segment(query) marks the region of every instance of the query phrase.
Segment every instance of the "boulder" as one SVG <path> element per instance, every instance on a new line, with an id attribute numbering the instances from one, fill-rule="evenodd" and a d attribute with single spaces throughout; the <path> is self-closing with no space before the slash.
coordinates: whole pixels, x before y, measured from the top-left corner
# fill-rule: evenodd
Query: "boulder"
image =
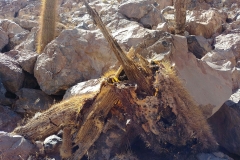
<path id="1" fill-rule="evenodd" d="M 0 81 L 0 105 L 11 105 L 13 102 L 14 101 L 10 99 L 5 97 L 6 92 L 7 92 L 1 81 L 1 78 Z"/>
<path id="2" fill-rule="evenodd" d="M 29 30 L 27 31 L 31 31 L 31 29 L 38 26 L 40 24 L 38 22 L 33 20 L 29 20 L 17 18 L 15 18 L 14 21 L 16 23 L 24 29 Z"/>
<path id="3" fill-rule="evenodd" d="M 4 54 L 0 53 L 1 54 L 0 59 L 0 77 L 5 88 L 9 91 L 13 93 L 17 92 L 22 86 L 24 78 L 24 74 L 22 69 L 17 61 L 10 57 Z"/>
<path id="4" fill-rule="evenodd" d="M 208 9 L 210 10 L 200 10 L 202 11 L 196 10 L 190 11 L 187 16 L 186 21 L 186 29 L 189 33 L 191 35 L 195 35 L 202 36 L 206 38 L 210 38 L 216 33 L 221 33 L 222 31 L 222 24 L 226 22 L 227 15 L 218 11 L 219 10 L 212 9 Z"/>
<path id="5" fill-rule="evenodd" d="M 200 36 L 189 35 L 191 36 L 187 36 L 188 50 L 193 53 L 196 57 L 200 59 L 205 55 L 206 55 L 207 52 L 211 51 L 211 47 L 208 41 L 204 37 Z"/>
<path id="6" fill-rule="evenodd" d="M 1 27 L 0 29 L 0 50 L 1 52 L 3 48 L 7 45 L 9 41 L 8 35 Z"/>
<path id="7" fill-rule="evenodd" d="M 25 41 L 24 41 L 15 47 L 15 50 L 28 50 L 34 52 L 36 52 L 37 36 L 37 34 L 38 28 L 34 27 L 28 35 Z"/>
<path id="8" fill-rule="evenodd" d="M 101 88 L 102 82 L 105 80 L 102 78 L 98 79 L 93 79 L 83 82 L 77 84 L 67 90 L 63 98 L 63 100 L 70 98 L 74 96 L 88 94 L 95 94 L 99 93 L 99 92 Z"/>
<path id="9" fill-rule="evenodd" d="M 22 51 L 15 50 L 11 50 L 11 51 L 4 53 L 7 55 L 15 59 L 19 64 L 22 68 L 24 70 L 31 74 L 35 73 L 34 72 L 34 68 L 37 58 L 39 54 L 38 54 L 35 52 L 27 50 L 20 50 Z"/>
<path id="10" fill-rule="evenodd" d="M 73 29 L 74 30 L 65 30 L 53 41 L 47 46 L 41 55 L 39 55 L 35 65 L 34 74 L 42 90 L 49 95 L 54 94 L 61 94 L 70 87 L 80 82 L 99 77 L 113 65 L 116 61 L 115 55 L 111 51 L 107 43 L 102 34 L 98 30 L 94 31 L 90 31 Z"/>
<path id="11" fill-rule="evenodd" d="M 139 22 L 144 26 L 148 28 L 152 28 L 153 26 L 157 27 L 158 24 L 162 21 L 161 17 L 161 13 L 159 9 L 154 6 L 154 2 L 153 1 L 143 0 L 138 1 L 132 0 L 128 1 L 127 1 L 119 6 L 119 10 L 118 12 L 122 14 L 128 18 Z M 137 8 L 138 9 L 133 9 L 133 8 Z"/>
<path id="12" fill-rule="evenodd" d="M 19 26 L 19 25 L 12 21 L 7 19 L 2 19 L 4 20 L 0 20 L 0 28 L 1 26 L 3 30 L 7 33 L 10 38 L 14 36 L 13 35 L 26 31 Z"/>
<path id="13" fill-rule="evenodd" d="M 206 119 L 212 116 L 232 94 L 232 87 L 231 70 L 219 67 L 215 65 L 201 60 L 196 58 L 191 52 L 188 52 L 187 37 L 170 35 L 170 34 L 162 32 L 156 32 L 152 36 L 150 36 L 143 41 L 145 42 L 139 45 L 140 49 L 139 53 L 143 56 L 149 58 L 149 61 L 154 60 L 161 60 L 164 58 L 172 63 L 176 70 L 178 76 L 182 83 L 185 87 L 196 103 L 202 110 Z M 218 94 L 216 97 L 216 92 Z M 144 47 L 144 49 L 140 48 Z"/>
<path id="14" fill-rule="evenodd" d="M 192 53 L 188 52 L 187 41 L 186 37 L 178 36 L 173 36 L 173 44 L 174 46 L 172 52 L 171 59 L 174 64 L 179 77 L 182 81 L 183 84 L 198 105 L 203 111 L 204 115 L 208 118 L 212 116 L 214 113 L 218 111 L 224 102 L 231 96 L 232 92 L 232 88 L 231 71 L 224 69 L 221 70 L 214 65 L 195 58 L 195 57 Z M 216 95 L 217 92 L 217 97 Z"/>
<path id="15" fill-rule="evenodd" d="M 0 104 L 0 131 L 10 132 L 14 130 L 17 126 L 19 122 L 20 123 L 22 119 L 20 116 L 11 110 L 6 106 L 1 106 Z"/>
<path id="16" fill-rule="evenodd" d="M 35 154 L 36 150 L 34 145 L 23 137 L 19 135 L 13 135 L 9 133 L 1 131 L 0 132 L 0 155 L 1 159 L 6 160 L 12 160 L 27 159 L 30 154 Z"/>
<path id="17" fill-rule="evenodd" d="M 39 90 L 23 88 L 16 93 L 19 99 L 16 101 L 14 105 L 16 109 L 16 112 L 25 113 L 27 113 L 31 115 L 37 112 L 43 111 L 47 109 L 52 105 L 53 101 L 53 99 L 49 96 L 40 90 Z"/>
<path id="18" fill-rule="evenodd" d="M 235 154 L 240 155 L 240 126 L 239 128 L 240 120 L 240 90 L 238 90 L 233 94 L 232 94 L 230 98 L 223 105 L 212 117 L 208 119 L 208 121 L 211 126 L 213 133 L 214 134 L 219 145 L 223 147 L 228 151 Z"/>
<path id="19" fill-rule="evenodd" d="M 18 14 L 19 10 L 25 6 L 26 4 L 27 6 L 28 0 L 13 0 L 15 1 L 11 0 L 9 1 L 5 0 L 7 1 L 3 1 L 1 6 L 0 7 L 0 18 L 2 19 L 7 18 L 11 19 L 17 16 L 18 16 Z"/>
<path id="20" fill-rule="evenodd" d="M 28 34 L 29 34 L 29 31 L 27 31 L 23 29 L 17 24 L 14 22 L 10 20 L 4 19 L 5 20 L 0 20 L 0 27 L 2 27 L 3 31 L 5 31 L 7 34 L 9 38 L 9 43 L 8 48 L 9 50 L 14 48 L 14 47 L 22 42 L 26 39 Z"/>
<path id="21" fill-rule="evenodd" d="M 55 135 L 52 135 L 48 137 L 44 140 L 43 144 L 44 148 L 44 149 L 46 153 L 59 152 L 59 148 L 62 143 L 62 139 L 59 137 Z"/>

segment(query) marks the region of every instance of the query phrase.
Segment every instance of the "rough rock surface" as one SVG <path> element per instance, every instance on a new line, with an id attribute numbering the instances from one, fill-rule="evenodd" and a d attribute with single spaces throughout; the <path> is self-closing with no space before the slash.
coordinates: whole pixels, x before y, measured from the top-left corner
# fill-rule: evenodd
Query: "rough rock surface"
<path id="1" fill-rule="evenodd" d="M 61 90 L 66 90 L 79 82 L 99 77 L 113 65 L 116 61 L 115 57 L 108 47 L 107 43 L 101 34 L 97 31 L 89 31 L 73 29 L 74 30 L 66 30 L 62 32 L 59 36 L 47 46 L 41 55 L 37 59 L 35 67 L 34 74 L 42 90 L 48 94 L 61 94 Z"/>
<path id="2" fill-rule="evenodd" d="M 191 11 L 190 12 L 187 16 L 186 23 L 187 26 L 186 29 L 189 33 L 191 35 L 200 35 L 206 38 L 211 38 L 213 34 L 222 32 L 222 24 L 225 23 L 227 17 L 226 14 L 220 13 L 219 11 L 212 9 L 208 10 L 196 11 L 195 10 Z"/>
<path id="3" fill-rule="evenodd" d="M 52 136 L 47 137 L 44 141 L 43 143 L 45 152 L 49 153 L 54 152 L 58 152 L 59 150 L 60 144 L 62 143 L 62 139 L 59 137 L 55 135 L 50 135 Z"/>
<path id="4" fill-rule="evenodd" d="M 0 104 L 0 131 L 10 132 L 14 130 L 15 127 L 17 127 L 18 123 L 21 122 L 21 117 L 13 111 L 8 108 L 10 107 L 5 106 L 1 106 Z"/>
<path id="5" fill-rule="evenodd" d="M 200 59 L 205 55 L 206 55 L 207 52 L 211 51 L 211 47 L 209 43 L 204 37 L 200 36 L 189 35 L 191 36 L 187 36 L 188 50 L 193 53 L 196 57 Z"/>
<path id="6" fill-rule="evenodd" d="M 187 51 L 187 38 L 179 36 L 174 36 L 174 45 L 175 47 L 173 53 L 172 62 L 175 63 L 177 72 L 179 76 L 182 80 L 184 85 L 196 102 L 202 109 L 206 117 L 209 117 L 213 115 L 231 95 L 232 93 L 231 70 L 219 70 L 213 65 L 200 60 L 197 60 L 193 54 Z M 216 92 L 218 94 L 216 97 Z"/>
<path id="7" fill-rule="evenodd" d="M 47 109 L 52 105 L 53 101 L 53 99 L 49 96 L 43 92 L 39 90 L 32 89 L 22 88 L 15 94 L 17 95 L 19 99 L 15 102 L 16 111 L 22 113 L 26 113 L 33 114 L 37 112 L 43 111 Z"/>
<path id="8" fill-rule="evenodd" d="M 1 81 L 1 78 L 0 80 L 0 105 L 6 105 L 7 106 L 12 104 L 13 102 L 13 100 L 5 97 L 7 91 L 6 90 Z"/>
<path id="9" fill-rule="evenodd" d="M 100 91 L 101 87 L 101 85 L 104 79 L 102 78 L 98 79 L 93 79 L 83 82 L 77 84 L 67 90 L 63 98 L 64 100 L 74 96 L 86 94 L 91 94 L 98 93 Z"/>
<path id="10" fill-rule="evenodd" d="M 0 155 L 1 159 L 6 160 L 12 160 L 27 159 L 30 154 L 34 154 L 35 150 L 35 146 L 30 142 L 23 137 L 19 135 L 12 135 L 6 132 L 0 131 Z"/>
<path id="11" fill-rule="evenodd" d="M 35 63 L 37 59 L 38 55 L 36 52 L 34 52 L 27 50 L 20 50 L 22 51 L 15 50 L 11 50 L 11 51 L 4 53 L 7 55 L 15 59 L 19 64 L 22 68 L 24 70 L 31 74 L 35 73 L 34 72 L 34 69 Z"/>
<path id="12" fill-rule="evenodd" d="M 0 59 L 0 77 L 5 88 L 9 91 L 13 93 L 17 92 L 22 86 L 24 78 L 24 74 L 21 67 L 20 66 L 14 59 L 4 54 L 0 53 L 1 54 Z"/>
<path id="13" fill-rule="evenodd" d="M 235 154 L 240 155 L 240 136 L 239 134 L 240 130 L 239 126 L 240 120 L 240 108 L 239 110 L 240 104 L 240 90 L 239 90 L 233 94 L 232 95 L 229 100 L 224 103 L 224 104 L 208 121 L 212 127 L 213 132 L 219 144 L 230 152 Z"/>
<path id="14" fill-rule="evenodd" d="M 154 25 L 155 27 L 162 21 L 161 17 L 161 13 L 160 10 L 153 5 L 153 1 L 143 0 L 137 1 L 131 0 L 121 4 L 119 7 L 119 12 L 128 18 L 133 20 L 138 21 L 144 26 L 148 28 L 152 28 Z M 132 9 L 134 8 L 139 8 L 137 9 Z"/>

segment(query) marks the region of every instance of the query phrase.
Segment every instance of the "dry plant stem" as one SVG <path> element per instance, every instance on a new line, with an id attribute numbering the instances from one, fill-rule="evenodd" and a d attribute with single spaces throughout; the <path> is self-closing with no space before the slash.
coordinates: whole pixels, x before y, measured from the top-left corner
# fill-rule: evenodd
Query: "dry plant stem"
<path id="1" fill-rule="evenodd" d="M 71 127 L 69 126 L 65 127 L 63 129 L 63 139 L 62 137 L 63 141 L 60 149 L 60 152 L 61 158 L 65 159 L 71 157 L 72 153 L 72 145 L 71 136 L 72 138 L 71 133 Z"/>
<path id="2" fill-rule="evenodd" d="M 35 118 L 32 119 L 24 126 L 19 127 L 14 130 L 13 133 L 22 135 L 26 138 L 33 140 L 37 140 L 42 139 L 57 132 L 61 129 L 62 125 L 77 125 L 78 123 L 77 118 L 78 120 L 79 113 L 85 103 L 85 99 L 93 98 L 93 96 L 91 95 L 85 95 L 85 97 L 84 98 L 80 97 L 74 97 L 67 100 L 61 103 L 53 105 L 50 109 L 44 112 L 40 115 Z"/>
<path id="3" fill-rule="evenodd" d="M 175 0 L 174 9 L 175 7 L 175 34 L 185 35 L 184 34 L 185 30 L 186 16 L 186 11 L 187 1 L 185 0 Z"/>
<path id="4" fill-rule="evenodd" d="M 55 33 L 57 16 L 57 4 L 58 0 L 42 0 L 41 14 L 40 19 L 40 29 L 38 34 L 37 51 L 40 54 L 48 43 L 52 41 L 55 37 Z"/>
<path id="5" fill-rule="evenodd" d="M 116 86 L 112 85 L 106 85 L 102 87 L 101 91 L 95 100 L 93 104 L 89 109 L 90 112 L 88 113 L 86 118 L 85 119 L 83 124 L 77 134 L 74 140 L 75 144 L 76 144 L 80 147 L 79 148 L 74 154 L 72 158 L 74 160 L 78 160 L 82 158 L 83 156 L 87 151 L 99 137 L 103 129 L 105 119 L 110 110 L 114 105 L 118 101 L 117 98 L 118 97 L 115 91 Z"/>
<path id="6" fill-rule="evenodd" d="M 91 16 L 94 21 L 94 22 L 100 29 L 104 36 L 108 42 L 111 48 L 116 56 L 118 60 L 122 66 L 129 80 L 136 83 L 141 91 L 145 91 L 148 95 L 152 95 L 153 93 L 152 87 L 150 82 L 138 68 L 132 60 L 128 58 L 119 45 L 116 41 L 110 34 L 103 23 L 97 12 L 91 8 L 85 0 L 84 1 L 84 2 L 88 12 Z"/>

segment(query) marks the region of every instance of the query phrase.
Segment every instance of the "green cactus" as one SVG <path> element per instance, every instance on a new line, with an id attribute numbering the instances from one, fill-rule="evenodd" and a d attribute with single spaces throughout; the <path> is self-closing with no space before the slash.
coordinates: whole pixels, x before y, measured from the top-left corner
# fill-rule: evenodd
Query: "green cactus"
<path id="1" fill-rule="evenodd" d="M 40 54 L 48 43 L 52 41 L 55 37 L 56 26 L 57 14 L 57 6 L 58 0 L 42 0 L 41 14 L 40 19 L 40 28 L 38 36 L 37 48 L 37 52 Z"/>

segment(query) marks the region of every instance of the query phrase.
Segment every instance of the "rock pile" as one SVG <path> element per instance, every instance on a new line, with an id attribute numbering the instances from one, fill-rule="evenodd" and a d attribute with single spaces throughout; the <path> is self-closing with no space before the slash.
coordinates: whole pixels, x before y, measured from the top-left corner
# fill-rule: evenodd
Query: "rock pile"
<path id="1" fill-rule="evenodd" d="M 51 156 L 59 159 L 59 147 L 54 150 L 54 154 L 42 151 L 48 149 L 43 143 L 43 138 L 33 144 L 22 136 L 9 134 L 18 126 L 24 125 L 29 117 L 36 118 L 55 103 L 72 97 L 90 94 L 97 95 L 105 78 L 104 73 L 110 70 L 116 70 L 120 65 L 106 40 L 88 13 L 82 1 L 78 0 L 58 0 L 58 11 L 59 19 L 56 38 L 46 46 L 41 54 L 36 54 L 36 43 L 39 27 L 40 1 L 30 0 L 0 1 L 0 132 L 0 157 L 13 160 L 21 158 L 35 157 L 34 152 L 39 152 L 40 157 Z M 240 41 L 239 37 L 240 25 L 240 2 L 236 0 L 188 0 L 185 36 L 174 35 L 174 12 L 173 1 L 165 0 L 90 0 L 89 5 L 96 9 L 109 31 L 123 50 L 129 54 L 132 47 L 144 58 L 152 64 L 162 61 L 170 61 L 183 85 L 210 124 L 214 135 L 220 146 L 220 151 L 224 152 L 235 158 L 233 154 L 240 156 L 240 133 L 237 127 L 240 121 L 238 108 L 240 83 Z M 202 153 L 194 156 L 195 159 L 204 159 L 208 157 L 214 157 L 220 159 L 232 159 L 223 153 L 216 152 L 209 154 Z M 132 159 L 142 159 L 137 155 L 128 154 L 116 156 L 106 151 L 109 155 L 108 159 L 121 159 L 127 155 Z M 109 137 L 117 136 L 113 131 Z M 58 139 L 63 138 L 60 133 Z M 92 153 L 96 148 L 91 148 Z M 11 145 L 17 146 L 11 149 Z M 20 141 L 24 143 L 16 144 Z M 136 142 L 132 142 L 133 147 Z"/>

